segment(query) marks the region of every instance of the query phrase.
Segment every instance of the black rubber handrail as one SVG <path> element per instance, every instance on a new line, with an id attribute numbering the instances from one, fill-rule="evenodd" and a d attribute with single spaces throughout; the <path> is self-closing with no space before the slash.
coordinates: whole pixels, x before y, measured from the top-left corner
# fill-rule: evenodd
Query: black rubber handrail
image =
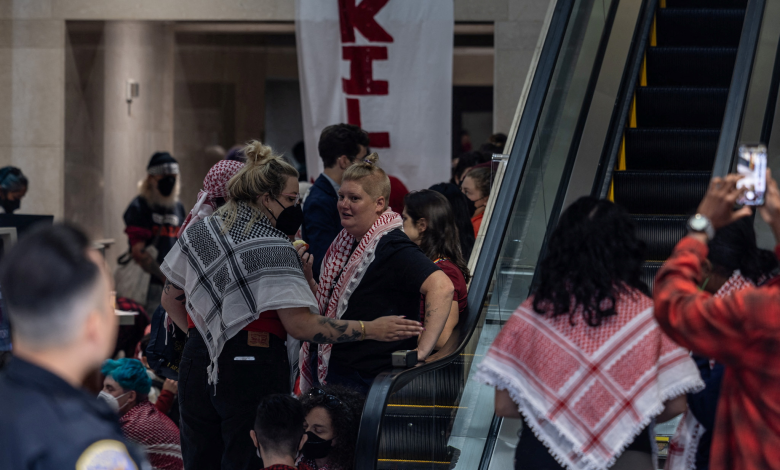
<path id="1" fill-rule="evenodd" d="M 494 206 L 477 263 L 474 270 L 468 296 L 468 311 L 461 327 L 457 328 L 444 347 L 426 362 L 410 369 L 395 369 L 381 373 L 375 379 L 369 391 L 364 408 L 358 435 L 355 468 L 361 470 L 376 468 L 380 436 L 386 405 L 391 394 L 419 376 L 447 366 L 457 359 L 466 346 L 480 321 L 484 304 L 498 259 L 504 234 L 507 229 L 514 204 L 543 107 L 574 4 L 574 0 L 558 0 L 554 11 L 518 127 L 503 179 Z"/>
<path id="2" fill-rule="evenodd" d="M 712 170 L 713 177 L 721 177 L 731 172 L 733 168 L 740 131 L 756 52 L 758 43 L 765 4 L 765 0 L 748 0 L 730 87 L 716 155 Z"/>
<path id="3" fill-rule="evenodd" d="M 630 51 L 630 63 L 624 70 L 616 102 L 619 107 L 613 114 L 608 129 L 608 137 L 602 153 L 591 193 L 596 198 L 607 198 L 614 170 L 622 142 L 625 126 L 627 122 L 645 54 L 650 39 L 650 35 L 658 4 L 658 0 L 644 0 L 640 27 L 635 30 Z"/>

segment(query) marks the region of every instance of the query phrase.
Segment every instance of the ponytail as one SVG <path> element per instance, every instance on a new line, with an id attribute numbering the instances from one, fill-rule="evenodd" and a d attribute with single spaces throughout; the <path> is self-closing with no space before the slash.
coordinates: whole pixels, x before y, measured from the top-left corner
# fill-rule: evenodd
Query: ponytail
<path id="1" fill-rule="evenodd" d="M 298 172 L 280 156 L 275 155 L 271 147 L 263 144 L 259 141 L 252 140 L 241 150 L 246 157 L 246 162 L 243 168 L 230 179 L 227 185 L 228 201 L 217 213 L 223 218 L 223 231 L 227 232 L 233 225 L 238 215 L 238 206 L 240 202 L 247 203 L 253 210 L 253 217 L 247 225 L 247 231 L 261 217 L 261 213 L 256 204 L 258 198 L 266 193 L 276 199 L 283 191 L 289 177 L 299 178 Z"/>

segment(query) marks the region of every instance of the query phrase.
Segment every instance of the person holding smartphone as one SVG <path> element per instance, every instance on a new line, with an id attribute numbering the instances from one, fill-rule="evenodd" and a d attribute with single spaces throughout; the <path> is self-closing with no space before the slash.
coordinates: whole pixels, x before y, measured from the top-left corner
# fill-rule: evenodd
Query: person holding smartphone
<path id="1" fill-rule="evenodd" d="M 669 259 L 657 275 L 654 292 L 655 316 L 660 326 L 675 342 L 699 355 L 712 358 L 725 365 L 719 404 L 714 425 L 710 466 L 711 470 L 780 468 L 780 410 L 777 406 L 780 395 L 780 357 L 777 353 L 777 346 L 780 342 L 780 279 L 776 277 L 758 287 L 751 286 L 719 298 L 700 288 L 705 278 L 702 268 L 708 257 L 708 244 L 720 229 L 753 213 L 748 205 L 734 211 L 734 205 L 749 190 L 739 183 L 744 175 L 732 174 L 724 178 L 716 177 L 712 179 L 708 190 L 694 215 L 688 222 L 689 234 L 678 243 Z M 771 228 L 776 240 L 780 242 L 780 189 L 767 169 L 764 204 L 758 208 L 760 215 Z M 775 255 L 780 257 L 780 244 L 775 249 Z"/>

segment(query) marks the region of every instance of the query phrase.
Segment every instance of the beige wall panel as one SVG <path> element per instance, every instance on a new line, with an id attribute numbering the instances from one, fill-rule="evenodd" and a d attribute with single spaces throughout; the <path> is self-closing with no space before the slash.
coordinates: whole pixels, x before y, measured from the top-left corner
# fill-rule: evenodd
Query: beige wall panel
<path id="1" fill-rule="evenodd" d="M 52 17 L 52 0 L 0 0 L 0 18 L 36 19 L 48 18 Z"/>
<path id="2" fill-rule="evenodd" d="M 508 4 L 517 0 L 454 0 L 454 11 L 455 21 L 493 21 L 508 18 Z"/>

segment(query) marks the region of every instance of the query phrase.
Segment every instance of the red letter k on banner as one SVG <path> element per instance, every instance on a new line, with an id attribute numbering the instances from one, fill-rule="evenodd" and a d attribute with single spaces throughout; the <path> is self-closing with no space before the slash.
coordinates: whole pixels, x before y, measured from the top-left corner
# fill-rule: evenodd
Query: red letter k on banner
<path id="1" fill-rule="evenodd" d="M 374 16 L 387 4 L 389 0 L 362 0 L 359 5 L 355 5 L 357 0 L 339 0 L 339 10 L 341 35 L 342 43 L 355 43 L 355 34 L 354 29 L 359 30 L 366 39 L 372 42 L 393 42 L 392 36 L 376 22 Z"/>

